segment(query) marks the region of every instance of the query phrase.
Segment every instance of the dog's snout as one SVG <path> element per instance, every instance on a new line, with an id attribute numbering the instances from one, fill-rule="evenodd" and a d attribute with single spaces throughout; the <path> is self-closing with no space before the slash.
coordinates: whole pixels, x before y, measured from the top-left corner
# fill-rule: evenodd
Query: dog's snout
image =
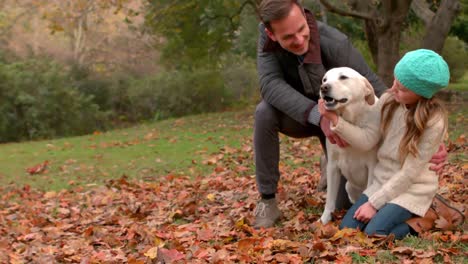
<path id="1" fill-rule="evenodd" d="M 330 88 L 329 84 L 323 84 L 322 86 L 321 84 L 320 91 L 324 94 L 328 93 L 328 92 Z"/>

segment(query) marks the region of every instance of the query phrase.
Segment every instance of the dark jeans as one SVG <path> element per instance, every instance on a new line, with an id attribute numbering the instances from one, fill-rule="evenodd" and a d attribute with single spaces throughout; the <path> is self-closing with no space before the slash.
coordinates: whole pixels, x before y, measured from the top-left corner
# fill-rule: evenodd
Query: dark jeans
<path id="1" fill-rule="evenodd" d="M 368 197 L 363 194 L 361 196 L 352 207 L 348 210 L 341 223 L 340 229 L 347 228 L 356 228 L 365 232 L 366 234 L 371 235 L 375 234 L 384 235 L 394 234 L 396 239 L 401 239 L 412 232 L 406 221 L 412 217 L 412 213 L 406 209 L 398 205 L 390 203 L 385 204 L 367 224 L 354 218 L 355 213 L 359 207 L 368 201 Z"/>
<path id="2" fill-rule="evenodd" d="M 256 172 L 256 179 L 258 191 L 262 194 L 273 194 L 277 192 L 277 186 L 280 178 L 279 165 L 280 150 L 279 133 L 282 133 L 288 136 L 296 138 L 318 137 L 324 150 L 326 151 L 325 142 L 326 138 L 319 126 L 311 125 L 303 125 L 262 100 L 257 106 L 255 114 L 254 135 L 254 145 Z M 345 189 L 346 178 L 341 177 L 340 188 L 337 200 L 337 209 L 345 209 L 349 208 L 351 204 Z"/>

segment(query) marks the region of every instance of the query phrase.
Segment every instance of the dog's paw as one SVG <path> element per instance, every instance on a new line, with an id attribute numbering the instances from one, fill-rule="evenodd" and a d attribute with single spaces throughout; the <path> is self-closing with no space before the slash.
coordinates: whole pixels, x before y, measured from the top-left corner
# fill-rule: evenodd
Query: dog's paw
<path id="1" fill-rule="evenodd" d="M 332 220 L 332 215 L 330 211 L 326 210 L 325 210 L 322 215 L 320 219 L 322 223 L 322 224 L 326 224 Z"/>

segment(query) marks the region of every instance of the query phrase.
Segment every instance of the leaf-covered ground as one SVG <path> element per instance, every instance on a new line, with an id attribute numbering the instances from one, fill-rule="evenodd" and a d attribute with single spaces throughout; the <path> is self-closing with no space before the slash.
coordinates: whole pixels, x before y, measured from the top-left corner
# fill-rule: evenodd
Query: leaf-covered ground
<path id="1" fill-rule="evenodd" d="M 466 226 L 453 231 L 444 232 L 436 231 L 425 234 L 420 238 L 408 238 L 402 241 L 393 241 L 389 238 L 370 238 L 353 230 L 338 230 L 337 226 L 342 213 L 336 215 L 338 220 L 324 227 L 317 222 L 324 205 L 324 192 L 318 192 L 316 187 L 320 176 L 318 162 L 304 162 L 318 156 L 321 150 L 315 140 L 292 140 L 284 137 L 283 162 L 280 167 L 282 174 L 278 197 L 279 206 L 283 213 L 282 221 L 274 228 L 263 230 L 254 230 L 250 225 L 253 221 L 252 215 L 258 196 L 255 186 L 255 179 L 250 168 L 253 160 L 252 143 L 248 138 L 239 148 L 225 147 L 204 161 L 213 168 L 211 173 L 197 177 L 171 174 L 159 175 L 140 181 L 123 178 L 108 181 L 105 186 L 79 186 L 74 189 L 59 191 L 39 191 L 28 186 L 16 187 L 9 185 L 0 187 L 0 263 L 308 263 L 354 263 L 359 262 L 382 263 L 466 263 L 468 258 Z M 457 162 L 446 166 L 440 180 L 440 193 L 466 213 L 467 185 L 467 163 Z M 462 138 L 449 144 L 451 153 L 467 153 L 467 143 Z"/>

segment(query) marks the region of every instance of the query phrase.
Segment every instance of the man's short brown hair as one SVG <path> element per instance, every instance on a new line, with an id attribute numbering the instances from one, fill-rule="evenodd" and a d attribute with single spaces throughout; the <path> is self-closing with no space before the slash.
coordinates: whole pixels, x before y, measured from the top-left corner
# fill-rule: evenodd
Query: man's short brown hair
<path id="1" fill-rule="evenodd" d="M 263 0 L 260 4 L 258 9 L 259 11 L 259 15 L 260 19 L 269 30 L 272 30 L 270 23 L 275 20 L 279 20 L 287 16 L 291 10 L 294 4 L 302 8 L 301 3 L 300 5 L 300 0 Z"/>

